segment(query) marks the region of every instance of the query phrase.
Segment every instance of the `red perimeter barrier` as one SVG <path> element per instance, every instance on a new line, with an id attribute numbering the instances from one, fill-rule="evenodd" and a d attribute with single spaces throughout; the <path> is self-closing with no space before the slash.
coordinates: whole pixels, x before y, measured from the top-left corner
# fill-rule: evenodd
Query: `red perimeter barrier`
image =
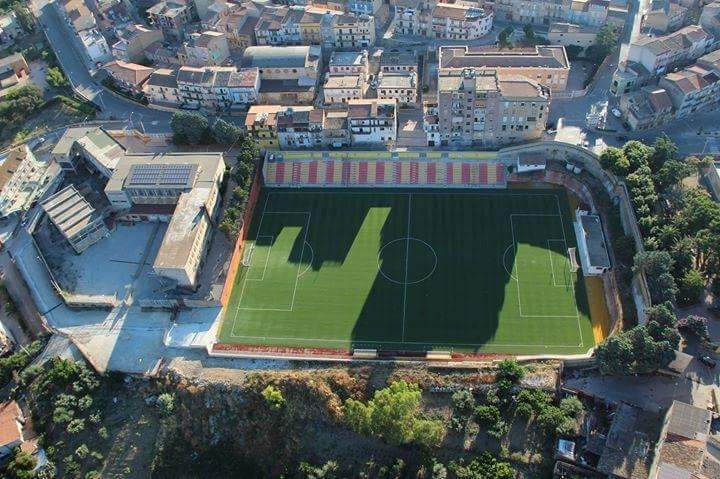
<path id="1" fill-rule="evenodd" d="M 260 162 L 249 193 L 243 217 L 243 221 L 234 248 L 221 297 L 221 305 L 226 306 L 231 293 L 235 277 L 237 273 L 243 253 L 244 245 L 257 201 L 259 197 L 263 182 L 262 175 L 262 162 Z"/>

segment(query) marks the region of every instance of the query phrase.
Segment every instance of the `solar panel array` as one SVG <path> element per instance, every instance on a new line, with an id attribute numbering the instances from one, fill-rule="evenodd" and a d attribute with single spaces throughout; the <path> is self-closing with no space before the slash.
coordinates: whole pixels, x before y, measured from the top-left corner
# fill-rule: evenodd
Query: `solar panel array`
<path id="1" fill-rule="evenodd" d="M 128 186 L 159 185 L 186 185 L 190 181 L 195 165 L 189 164 L 141 164 L 133 166 L 130 172 Z"/>

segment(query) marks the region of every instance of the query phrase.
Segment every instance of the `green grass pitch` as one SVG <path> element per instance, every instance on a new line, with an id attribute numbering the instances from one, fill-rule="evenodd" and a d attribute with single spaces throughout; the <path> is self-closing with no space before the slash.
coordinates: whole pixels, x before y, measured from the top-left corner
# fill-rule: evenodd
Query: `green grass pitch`
<path id="1" fill-rule="evenodd" d="M 577 246 L 565 190 L 547 189 L 487 191 L 333 190 L 270 190 L 262 193 L 249 232 L 244 264 L 238 271 L 219 334 L 220 343 L 317 348 L 369 348 L 391 350 L 443 350 L 527 354 L 544 353 L 567 354 L 584 353 L 594 345 L 586 292 L 581 272 L 571 273 L 568 248 Z"/>

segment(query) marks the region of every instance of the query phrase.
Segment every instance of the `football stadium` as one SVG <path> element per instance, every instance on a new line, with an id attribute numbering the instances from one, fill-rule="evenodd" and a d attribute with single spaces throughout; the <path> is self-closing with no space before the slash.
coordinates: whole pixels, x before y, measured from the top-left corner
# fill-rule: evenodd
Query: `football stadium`
<path id="1" fill-rule="evenodd" d="M 512 184 L 513 167 L 478 152 L 437 153 L 438 157 L 382 157 L 390 153 L 286 152 L 269 155 L 263 167 L 264 186 L 258 193 L 250 220 L 242 235 L 239 261 L 218 337 L 219 344 L 255 347 L 383 351 L 569 355 L 586 353 L 597 341 L 583 268 L 589 259 L 602 265 L 608 261 L 590 251 L 584 264 L 579 259 L 593 247 L 585 238 L 578 244 L 578 231 L 584 231 L 574 210 L 578 200 L 563 187 L 531 182 Z"/>

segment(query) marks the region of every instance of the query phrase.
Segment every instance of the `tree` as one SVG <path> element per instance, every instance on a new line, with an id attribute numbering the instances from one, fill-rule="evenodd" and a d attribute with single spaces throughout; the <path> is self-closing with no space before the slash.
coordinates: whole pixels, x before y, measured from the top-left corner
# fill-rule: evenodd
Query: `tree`
<path id="1" fill-rule="evenodd" d="M 201 143 L 207 139 L 208 121 L 203 115 L 193 112 L 178 111 L 173 114 L 170 124 L 173 135 L 173 142 L 177 144 L 185 144 L 196 145 Z"/>
<path id="2" fill-rule="evenodd" d="M 648 251 L 636 254 L 634 261 L 633 272 L 644 272 L 645 277 L 651 297 L 653 303 L 661 303 L 667 301 L 674 301 L 677 291 L 677 287 L 671 273 L 673 266 L 673 261 L 671 256 L 668 252 L 662 251 Z"/>
<path id="3" fill-rule="evenodd" d="M 690 269 L 678 282 L 678 300 L 686 305 L 698 303 L 705 290 L 705 280 L 700 272 L 694 269 Z"/>
<path id="4" fill-rule="evenodd" d="M 334 479 L 338 478 L 339 466 L 335 461 L 327 461 L 324 465 L 317 467 L 305 462 L 301 462 L 299 466 L 300 472 L 308 479 Z"/>
<path id="5" fill-rule="evenodd" d="M 578 45 L 569 45 L 565 47 L 568 58 L 571 62 L 577 61 L 580 57 L 584 49 L 584 48 Z"/>
<path id="6" fill-rule="evenodd" d="M 630 168 L 630 164 L 622 149 L 613 147 L 609 147 L 600 155 L 600 162 L 603 168 L 620 177 L 625 177 L 628 173 Z"/>
<path id="7" fill-rule="evenodd" d="M 695 336 L 702 341 L 709 341 L 709 336 L 708 323 L 707 318 L 695 315 L 691 315 L 682 319 L 678 324 L 678 329 Z"/>
<path id="8" fill-rule="evenodd" d="M 451 461 L 449 465 L 449 470 L 459 479 L 513 479 L 515 476 L 515 471 L 509 463 L 499 461 L 488 452 L 484 451 L 477 457 L 468 462 L 463 459 L 456 461 Z"/>
<path id="9" fill-rule="evenodd" d="M 601 28 L 596 37 L 594 44 L 587 48 L 587 56 L 597 63 L 602 63 L 603 60 L 617 48 L 618 39 L 614 29 L 611 25 L 607 24 Z"/>
<path id="10" fill-rule="evenodd" d="M 596 356 L 601 373 L 614 375 L 631 373 L 632 364 L 634 360 L 634 355 L 632 343 L 628 335 L 624 332 L 610 337 L 598 346 Z"/>
<path id="11" fill-rule="evenodd" d="M 351 429 L 359 433 L 373 435 L 381 438 L 390 444 L 399 445 L 413 442 L 426 447 L 435 447 L 440 444 L 445 433 L 444 427 L 441 421 L 423 417 L 420 410 L 420 390 L 416 384 L 410 384 L 404 381 L 398 381 L 385 388 L 375 391 L 373 398 L 366 403 L 352 399 L 346 401 L 343 409 L 345 421 Z"/>
<path id="12" fill-rule="evenodd" d="M 653 153 L 650 155 L 649 164 L 653 172 L 658 172 L 669 161 L 677 159 L 678 147 L 671 141 L 667 135 L 663 133 L 663 136 L 657 137 L 653 144 Z"/>
<path id="13" fill-rule="evenodd" d="M 283 408 L 285 404 L 285 400 L 280 390 L 276 388 L 272 385 L 268 385 L 262 392 L 264 398 L 267 405 L 273 410 L 279 410 Z"/>
<path id="14" fill-rule="evenodd" d="M 629 163 L 630 171 L 635 171 L 643 166 L 649 166 L 649 159 L 653 152 L 652 148 L 636 140 L 630 140 L 623 147 L 623 152 Z M 649 174 L 653 173 L 650 170 Z"/>
<path id="15" fill-rule="evenodd" d="M 580 413 L 585 409 L 581 401 L 575 396 L 567 396 L 561 400 L 560 404 L 560 408 L 567 417 L 577 418 Z"/>
<path id="16" fill-rule="evenodd" d="M 492 405 L 480 405 L 475 410 L 475 415 L 478 422 L 479 423 L 485 426 L 492 426 L 501 420 L 501 415 L 499 410 L 496 406 Z"/>
<path id="17" fill-rule="evenodd" d="M 22 29 L 29 33 L 33 32 L 35 28 L 35 22 L 34 17 L 31 11 L 20 3 L 17 3 L 13 8 L 13 10 L 16 15 L 18 22 Z"/>
<path id="18" fill-rule="evenodd" d="M 498 38 L 498 43 L 501 48 L 509 48 L 513 47 L 511 37 L 514 31 L 513 26 L 508 26 L 499 33 Z"/>
<path id="19" fill-rule="evenodd" d="M 535 39 L 535 35 L 534 30 L 532 24 L 528 24 L 523 25 L 523 29 L 525 36 L 526 39 L 531 42 Z"/>
<path id="20" fill-rule="evenodd" d="M 63 74 L 59 67 L 49 67 L 46 72 L 46 76 L 45 77 L 48 84 L 49 85 L 54 88 L 60 88 L 66 86 L 68 82 L 67 78 Z"/>
<path id="21" fill-rule="evenodd" d="M 11 478 L 20 479 L 29 479 L 35 476 L 33 471 L 37 464 L 37 460 L 30 453 L 22 451 L 18 448 L 15 448 L 13 457 L 7 466 L 7 471 Z"/>
<path id="22" fill-rule="evenodd" d="M 240 129 L 233 124 L 222 119 L 218 118 L 212 125 L 212 133 L 216 143 L 230 145 L 236 143 L 239 138 L 241 133 Z"/>
<path id="23" fill-rule="evenodd" d="M 513 383 L 519 382 L 525 376 L 525 369 L 521 366 L 518 363 L 515 359 L 506 359 L 499 362 L 498 367 L 497 379 L 500 381 L 505 379 Z"/>
<path id="24" fill-rule="evenodd" d="M 665 162 L 664 164 L 657 173 L 656 180 L 658 190 L 663 191 L 667 190 L 672 187 L 677 185 L 685 178 L 693 174 L 696 170 L 695 168 L 683 160 L 672 159 Z"/>

